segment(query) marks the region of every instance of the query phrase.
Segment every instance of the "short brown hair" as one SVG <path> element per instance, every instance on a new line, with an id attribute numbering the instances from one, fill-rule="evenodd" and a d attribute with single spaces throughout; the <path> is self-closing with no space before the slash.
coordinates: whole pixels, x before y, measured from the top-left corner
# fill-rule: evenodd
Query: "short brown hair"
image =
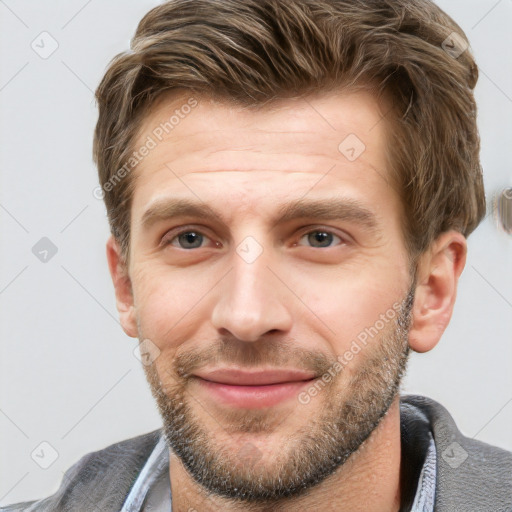
<path id="1" fill-rule="evenodd" d="M 459 26 L 431 0 L 170 0 L 148 12 L 140 22 L 131 43 L 131 50 L 115 56 L 96 91 L 99 114 L 94 136 L 93 152 L 99 175 L 112 233 L 120 243 L 124 258 L 129 254 L 130 215 L 133 179 L 129 176 L 113 183 L 114 178 L 130 156 L 142 122 L 157 98 L 164 92 L 184 90 L 251 107 L 261 107 L 274 100 L 300 97 L 343 88 L 371 88 L 391 98 L 393 107 L 389 115 L 393 128 L 388 135 L 391 178 L 396 185 L 404 208 L 403 231 L 409 256 L 414 262 L 444 230 L 455 229 L 467 237 L 484 218 L 486 205 L 479 156 L 480 142 L 476 122 L 476 107 L 473 92 L 478 76 L 477 66 L 467 46 L 467 38 Z"/>

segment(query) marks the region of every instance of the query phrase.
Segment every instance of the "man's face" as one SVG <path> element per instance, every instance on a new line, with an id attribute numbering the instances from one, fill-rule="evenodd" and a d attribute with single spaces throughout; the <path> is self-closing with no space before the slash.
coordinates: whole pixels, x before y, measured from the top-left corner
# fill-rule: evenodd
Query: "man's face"
<path id="1" fill-rule="evenodd" d="M 131 215 L 131 245 L 129 273 L 133 294 L 133 331 L 159 356 L 144 369 L 164 421 L 164 430 L 172 449 L 195 479 L 212 492 L 253 502 L 297 495 L 331 475 L 368 438 L 395 398 L 408 353 L 407 334 L 414 291 L 401 226 L 402 211 L 398 195 L 391 183 L 385 153 L 387 123 L 381 117 L 384 110 L 369 93 L 359 92 L 285 101 L 258 111 L 236 108 L 204 99 L 158 141 L 154 130 L 185 105 L 189 97 L 161 101 L 145 120 L 137 148 L 151 137 L 158 143 L 137 167 Z M 208 212 L 178 211 L 176 201 L 186 201 Z M 314 202 L 317 208 L 285 210 L 292 205 L 305 207 Z M 209 216 L 208 211 L 217 211 L 219 218 Z"/>

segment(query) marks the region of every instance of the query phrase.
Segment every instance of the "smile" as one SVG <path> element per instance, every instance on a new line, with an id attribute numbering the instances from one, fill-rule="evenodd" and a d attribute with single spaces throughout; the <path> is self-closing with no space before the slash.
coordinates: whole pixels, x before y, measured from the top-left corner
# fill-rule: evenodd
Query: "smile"
<path id="1" fill-rule="evenodd" d="M 279 372 L 274 372 L 245 374 L 222 371 L 215 374 L 209 374 L 208 378 L 195 375 L 196 379 L 202 391 L 212 399 L 225 405 L 234 407 L 255 409 L 275 406 L 280 403 L 297 397 L 302 390 L 311 384 L 315 378 L 308 375 L 304 379 L 305 374 L 292 376 L 296 380 L 282 380 L 283 372 L 279 381 Z"/>

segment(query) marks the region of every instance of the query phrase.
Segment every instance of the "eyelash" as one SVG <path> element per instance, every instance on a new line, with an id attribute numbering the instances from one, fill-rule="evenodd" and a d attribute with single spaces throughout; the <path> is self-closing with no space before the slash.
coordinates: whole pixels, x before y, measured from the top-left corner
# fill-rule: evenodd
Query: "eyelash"
<path id="1" fill-rule="evenodd" d="M 207 235 L 201 231 L 192 227 L 188 227 L 181 230 L 175 234 L 170 238 L 165 235 L 162 239 L 161 245 L 165 247 L 172 245 L 172 242 L 182 235 L 188 233 L 194 233 L 199 234 L 209 239 Z M 306 231 L 301 232 L 299 236 L 299 241 L 306 235 L 318 232 L 325 233 L 332 235 L 340 239 L 341 243 L 337 245 L 346 245 L 348 242 L 347 238 L 337 234 L 331 230 L 320 226 L 321 227 L 317 227 L 311 228 Z M 176 247 L 188 251 L 195 249 L 203 248 L 202 247 L 187 249 Z M 319 249 L 327 249 L 332 247 L 330 246 L 328 247 L 319 247 Z M 293 246 L 299 246 L 299 243 L 294 243 Z M 311 246 L 311 248 L 317 248 L 312 246 Z"/>

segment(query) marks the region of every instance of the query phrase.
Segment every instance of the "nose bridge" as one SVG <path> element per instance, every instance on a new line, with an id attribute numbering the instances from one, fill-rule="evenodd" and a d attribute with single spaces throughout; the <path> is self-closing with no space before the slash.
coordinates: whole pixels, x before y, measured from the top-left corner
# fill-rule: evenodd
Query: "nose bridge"
<path id="1" fill-rule="evenodd" d="M 232 269 L 225 278 L 222 283 L 212 316 L 212 323 L 217 330 L 227 330 L 235 337 L 243 341 L 256 341 L 268 331 L 277 330 L 286 331 L 291 328 L 291 317 L 279 281 L 269 268 L 275 266 L 276 259 L 272 257 L 272 249 L 264 247 L 255 237 L 248 236 L 234 248 L 231 260 Z"/>

